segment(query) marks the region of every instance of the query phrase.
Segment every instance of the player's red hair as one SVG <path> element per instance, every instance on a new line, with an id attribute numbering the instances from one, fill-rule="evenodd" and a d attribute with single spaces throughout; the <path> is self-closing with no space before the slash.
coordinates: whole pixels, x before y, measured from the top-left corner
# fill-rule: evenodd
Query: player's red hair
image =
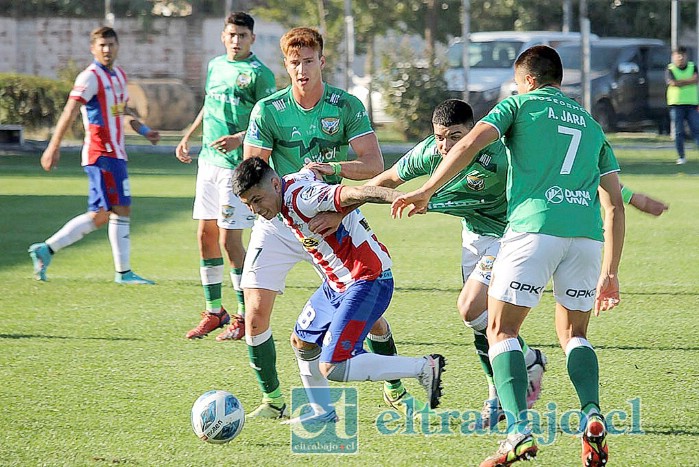
<path id="1" fill-rule="evenodd" d="M 280 46 L 284 56 L 286 57 L 290 52 L 298 52 L 301 48 L 308 47 L 318 52 L 319 57 L 323 55 L 323 37 L 316 29 L 304 27 L 298 27 L 290 30 L 281 37 L 280 42 Z"/>

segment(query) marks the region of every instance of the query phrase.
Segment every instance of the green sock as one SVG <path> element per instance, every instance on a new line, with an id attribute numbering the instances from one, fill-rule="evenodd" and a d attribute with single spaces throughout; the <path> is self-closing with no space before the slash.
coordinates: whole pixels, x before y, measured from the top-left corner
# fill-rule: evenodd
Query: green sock
<path id="1" fill-rule="evenodd" d="M 268 338 L 256 345 L 248 345 L 248 351 L 250 363 L 256 374 L 258 384 L 261 390 L 266 396 L 266 398 L 273 399 L 281 397 L 279 390 L 280 385 L 277 374 L 276 367 L 276 350 L 272 334 L 270 329 Z M 253 336 L 253 342 L 256 338 L 265 339 L 261 335 Z"/>
<path id="2" fill-rule="evenodd" d="M 580 401 L 580 406 L 587 415 L 594 410 L 599 411 L 599 371 L 598 360 L 594 349 L 586 346 L 579 346 L 573 348 L 569 353 L 567 357 L 567 368 L 570 379 L 576 391 Z"/>
<path id="3" fill-rule="evenodd" d="M 377 336 L 370 334 L 367 337 L 366 342 L 369 349 L 372 353 L 390 356 L 397 355 L 397 350 L 390 329 L 389 332 L 382 336 Z M 394 390 L 401 388 L 402 384 L 400 380 L 392 380 L 384 382 L 387 389 Z"/>
<path id="4" fill-rule="evenodd" d="M 222 292 L 223 270 L 223 258 L 202 259 L 200 262 L 200 272 L 206 303 L 206 311 L 214 313 L 219 313 L 222 305 Z"/>
<path id="5" fill-rule="evenodd" d="M 513 423 L 508 428 L 508 433 L 522 433 L 526 431 L 529 422 L 520 418 L 520 414 L 527 410 L 526 395 L 528 383 L 528 379 L 524 357 L 521 351 L 517 350 L 512 350 L 499 353 L 492 361 L 493 372 L 499 398 L 502 407 L 505 412 L 513 415 L 508 415 L 508 423 Z M 513 419 L 509 417 L 516 417 Z"/>
<path id="6" fill-rule="evenodd" d="M 232 282 L 235 292 L 237 300 L 237 313 L 243 316 L 245 315 L 245 310 L 244 295 L 243 290 L 240 286 L 242 276 L 243 268 L 233 268 L 230 274 Z"/>
<path id="7" fill-rule="evenodd" d="M 526 355 L 529 349 L 529 347 L 522 337 L 520 336 L 517 337 L 517 338 L 521 346 L 523 355 Z"/>

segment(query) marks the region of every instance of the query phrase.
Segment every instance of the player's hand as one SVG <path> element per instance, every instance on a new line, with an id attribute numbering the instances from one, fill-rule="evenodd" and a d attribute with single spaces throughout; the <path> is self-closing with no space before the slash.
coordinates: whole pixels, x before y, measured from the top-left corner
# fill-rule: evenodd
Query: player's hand
<path id="1" fill-rule="evenodd" d="M 334 167 L 328 163 L 312 162 L 304 166 L 305 169 L 313 170 L 322 175 L 334 175 Z"/>
<path id="2" fill-rule="evenodd" d="M 431 194 L 420 189 L 400 196 L 394 200 L 391 206 L 391 214 L 393 218 L 402 217 L 403 213 L 406 208 L 411 208 L 408 212 L 408 217 L 411 217 L 416 214 L 423 214 L 427 211 L 427 207 Z"/>
<path id="3" fill-rule="evenodd" d="M 53 148 L 52 149 L 50 145 L 43 153 L 41 159 L 41 166 L 45 171 L 49 171 L 57 167 L 58 163 L 60 159 L 60 148 Z"/>
<path id="4" fill-rule="evenodd" d="M 657 217 L 661 215 L 670 208 L 663 202 L 650 197 L 642 193 L 634 193 L 630 201 L 630 204 L 643 212 Z"/>
<path id="5" fill-rule="evenodd" d="M 188 164 L 192 162 L 192 158 L 189 154 L 189 147 L 187 139 L 182 139 L 176 148 L 175 153 L 177 159 L 182 162 Z"/>
<path id="6" fill-rule="evenodd" d="M 602 274 L 599 279 L 597 287 L 594 312 L 595 312 L 595 316 L 599 316 L 600 311 L 606 311 L 612 309 L 620 303 L 620 297 L 618 276 L 614 275 Z"/>
<path id="7" fill-rule="evenodd" d="M 212 148 L 225 154 L 234 150 L 241 146 L 242 143 L 241 138 L 235 135 L 226 135 L 219 138 L 210 144 Z"/>
<path id="8" fill-rule="evenodd" d="M 154 130 L 150 130 L 144 137 L 150 141 L 152 145 L 156 145 L 160 140 L 161 137 L 158 131 Z"/>
<path id="9" fill-rule="evenodd" d="M 320 212 L 309 221 L 308 224 L 309 229 L 314 233 L 325 237 L 335 233 L 341 223 L 344 216 L 340 213 L 327 211 L 329 212 Z"/>

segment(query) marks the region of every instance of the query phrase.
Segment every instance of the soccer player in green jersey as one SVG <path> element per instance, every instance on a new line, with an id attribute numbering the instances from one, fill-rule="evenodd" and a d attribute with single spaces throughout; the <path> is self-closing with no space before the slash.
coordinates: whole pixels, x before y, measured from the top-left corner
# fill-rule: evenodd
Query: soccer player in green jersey
<path id="1" fill-rule="evenodd" d="M 618 164 L 601 128 L 581 106 L 561 92 L 562 68 L 560 58 L 553 48 L 536 45 L 523 52 L 515 62 L 514 71 L 519 94 L 503 100 L 460 141 L 452 148 L 429 180 L 418 190 L 398 198 L 391 207 L 395 216 L 412 204 L 409 215 L 425 210 L 432 195 L 472 161 L 482 148 L 502 137 L 506 146 L 509 166 L 507 183 L 508 225 L 493 271 L 489 291 L 487 332 L 495 382 L 503 408 L 508 416 L 508 436 L 496 453 L 484 460 L 480 467 L 506 465 L 535 456 L 538 450 L 526 416 L 527 373 L 521 347 L 517 338 L 520 326 L 531 308 L 537 304 L 548 281 L 552 278 L 556 305 L 556 328 L 560 343 L 566 354 L 568 373 L 577 393 L 583 415 L 582 460 L 584 466 L 601 466 L 607 464 L 608 454 L 605 423 L 601 413 L 599 397 L 599 367 L 594 349 L 586 338 L 590 312 L 611 309 L 619 303 L 618 268 L 622 250 L 625 226 L 624 208 L 618 176 Z M 604 222 L 600 215 L 600 206 L 604 206 Z"/>
<path id="2" fill-rule="evenodd" d="M 370 124 L 366 110 L 357 98 L 323 81 L 322 72 L 325 65 L 322 36 L 312 28 L 293 28 L 280 39 L 286 69 L 291 79 L 290 86 L 258 102 L 252 112 L 244 144 L 244 158 L 258 157 L 271 162 L 280 177 L 295 172 L 312 163 L 332 168 L 332 175 L 325 178 L 328 182 L 337 183 L 343 178 L 362 180 L 373 177 L 383 170 L 383 160 L 376 136 Z M 247 416 L 254 418 L 281 418 L 288 415 L 276 370 L 276 354 L 270 321 L 276 295 L 283 293 L 288 272 L 298 262 L 311 260 L 302 245 L 276 216 L 271 220 L 259 218 L 255 221 L 248 247 L 250 253 L 246 257 L 242 282 L 246 305 L 246 338 L 251 363 L 263 393 L 262 404 Z M 395 353 L 395 346 L 389 330 L 379 328 L 378 322 L 369 335 L 376 345 L 371 348 L 377 353 Z M 315 359 L 298 362 L 304 385 L 310 387 L 324 383 L 312 381 L 319 361 Z M 357 156 L 355 160 L 346 160 L 350 145 Z M 335 226 L 339 224 L 342 213 L 325 213 L 336 218 Z M 397 380 L 395 392 L 406 391 Z"/>
<path id="3" fill-rule="evenodd" d="M 185 334 L 187 339 L 202 338 L 217 328 L 230 324 L 215 340 L 219 341 L 242 338 L 244 334 L 244 298 L 240 284 L 245 253 L 242 238 L 243 229 L 252 227 L 255 217 L 232 191 L 232 172 L 243 159 L 242 142 L 253 106 L 260 99 L 276 91 L 274 74 L 250 50 L 255 40 L 253 18 L 245 12 L 235 12 L 226 18 L 220 38 L 226 49 L 226 54 L 216 57 L 209 62 L 206 84 L 206 94 L 203 107 L 176 149 L 176 158 L 185 163 L 191 163 L 192 159 L 189 153 L 189 138 L 203 121 L 202 147 L 198 157 L 198 168 L 193 218 L 199 220 L 198 239 L 200 254 L 200 274 L 205 297 L 206 308 L 198 325 Z M 237 313 L 231 317 L 222 306 L 222 286 L 224 275 L 224 263 L 221 244 L 231 267 L 230 275 L 237 297 Z"/>
<path id="4" fill-rule="evenodd" d="M 499 241 L 505 230 L 507 205 L 505 194 L 507 163 L 504 145 L 498 140 L 481 150 L 472 163 L 433 195 L 428 204 L 428 211 L 448 214 L 460 217 L 462 222 L 462 274 L 464 285 L 457 302 L 460 314 L 465 324 L 474 331 L 474 343 L 488 382 L 489 395 L 483 406 L 481 417 L 481 427 L 492 428 L 503 415 L 499 408 L 499 401 L 493 379 L 493 372 L 488 355 L 488 346 L 486 331 L 488 318 L 487 307 L 487 291 L 491 277 L 491 270 L 499 248 Z M 432 174 L 451 148 L 474 127 L 473 109 L 466 102 L 451 98 L 438 105 L 432 114 L 433 134 L 426 138 L 409 151 L 392 167 L 370 180 L 367 184 L 394 188 L 417 177 Z M 539 396 L 546 359 L 541 351 L 529 348 L 520 337 L 526 363 L 529 382 L 526 405 L 531 408 Z"/>

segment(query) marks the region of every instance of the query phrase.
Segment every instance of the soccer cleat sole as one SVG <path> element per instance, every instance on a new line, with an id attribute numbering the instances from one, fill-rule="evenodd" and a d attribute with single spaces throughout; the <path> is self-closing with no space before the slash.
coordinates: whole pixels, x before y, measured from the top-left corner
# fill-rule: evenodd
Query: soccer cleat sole
<path id="1" fill-rule="evenodd" d="M 445 367 L 447 362 L 445 358 L 442 355 L 436 354 L 429 355 L 434 359 L 436 363 L 437 373 L 433 379 L 431 395 L 430 399 L 428 402 L 431 409 L 437 408 L 439 406 L 441 398 L 443 395 L 442 374 L 446 371 Z"/>

